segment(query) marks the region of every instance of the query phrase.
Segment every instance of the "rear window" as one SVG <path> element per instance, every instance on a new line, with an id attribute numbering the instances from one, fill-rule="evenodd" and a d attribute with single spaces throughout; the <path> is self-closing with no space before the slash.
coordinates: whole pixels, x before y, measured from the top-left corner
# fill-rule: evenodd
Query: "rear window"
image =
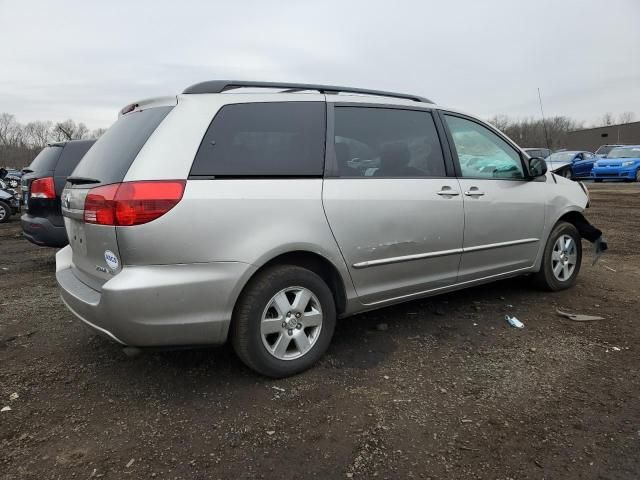
<path id="1" fill-rule="evenodd" d="M 73 172 L 73 177 L 84 177 L 98 180 L 104 184 L 117 183 L 122 181 L 138 153 L 151 135 L 173 107 L 157 107 L 137 112 L 133 112 L 122 116 L 104 133 L 85 156 Z"/>
<path id="2" fill-rule="evenodd" d="M 54 170 L 64 146 L 49 146 L 44 148 L 29 165 L 28 170 L 38 173 L 44 173 Z"/>
<path id="3" fill-rule="evenodd" d="M 66 144 L 63 150 L 55 170 L 56 176 L 61 176 L 68 177 L 86 153 L 96 141 L 90 140 L 84 140 L 82 141 L 71 141 Z"/>
<path id="4" fill-rule="evenodd" d="M 321 102 L 275 102 L 273 103 L 254 103 L 226 105 L 217 114 L 207 130 L 193 163 L 190 175 L 199 176 L 232 177 L 255 176 L 321 176 L 323 172 L 325 135 L 325 105 Z"/>

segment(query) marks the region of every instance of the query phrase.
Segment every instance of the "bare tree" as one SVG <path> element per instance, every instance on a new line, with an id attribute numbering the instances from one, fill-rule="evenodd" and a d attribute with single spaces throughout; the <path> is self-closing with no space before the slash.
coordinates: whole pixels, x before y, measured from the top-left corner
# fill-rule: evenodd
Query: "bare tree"
<path id="1" fill-rule="evenodd" d="M 616 122 L 615 121 L 613 114 L 610 112 L 606 112 L 608 113 L 603 114 L 599 122 L 600 126 L 607 126 L 612 125 Z"/>
<path id="2" fill-rule="evenodd" d="M 48 121 L 34 121 L 25 125 L 24 129 L 26 141 L 31 147 L 39 149 L 44 148 L 52 139 L 52 122 Z"/>
<path id="3" fill-rule="evenodd" d="M 0 145 L 5 146 L 17 147 L 24 144 L 24 134 L 22 125 L 17 122 L 14 115 L 3 113 L 0 116 Z"/>
<path id="4" fill-rule="evenodd" d="M 635 116 L 634 112 L 628 111 L 621 113 L 618 118 L 619 118 L 618 122 L 621 124 L 633 122 L 635 118 Z"/>
<path id="5" fill-rule="evenodd" d="M 53 129 L 53 136 L 56 141 L 66 141 L 87 138 L 89 131 L 84 123 L 80 123 L 76 124 L 73 120 L 69 119 L 65 121 L 56 123 Z"/>
<path id="6" fill-rule="evenodd" d="M 106 128 L 99 128 L 91 131 L 91 132 L 88 136 L 88 138 L 95 139 L 97 139 L 101 137 L 107 130 Z"/>

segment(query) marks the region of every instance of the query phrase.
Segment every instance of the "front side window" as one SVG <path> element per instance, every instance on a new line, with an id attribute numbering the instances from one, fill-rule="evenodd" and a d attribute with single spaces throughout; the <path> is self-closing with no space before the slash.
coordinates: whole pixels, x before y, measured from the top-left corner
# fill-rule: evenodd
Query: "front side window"
<path id="1" fill-rule="evenodd" d="M 429 112 L 386 108 L 360 107 L 335 107 L 335 150 L 339 177 L 362 177 L 393 178 L 418 177 L 438 177 L 446 175 L 442 151 L 433 118 Z"/>
<path id="2" fill-rule="evenodd" d="M 190 175 L 199 176 L 237 177 L 248 176 L 322 176 L 324 169 L 325 116 L 325 105 L 321 102 L 273 102 L 269 103 L 251 103 L 226 105 L 218 112 L 208 129 L 194 160 Z"/>
<path id="3" fill-rule="evenodd" d="M 457 153 L 463 177 L 475 178 L 508 179 L 516 179 L 525 178 L 521 160 L 517 151 L 496 134 L 487 128 L 475 122 L 455 116 L 445 115 L 446 121 L 452 136 Z"/>

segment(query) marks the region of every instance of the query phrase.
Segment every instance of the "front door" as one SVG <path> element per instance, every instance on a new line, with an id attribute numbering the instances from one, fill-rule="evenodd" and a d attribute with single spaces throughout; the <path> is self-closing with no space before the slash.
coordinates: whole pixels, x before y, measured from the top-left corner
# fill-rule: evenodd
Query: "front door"
<path id="1" fill-rule="evenodd" d="M 326 178 L 323 187 L 323 203 L 328 220 L 348 267 L 358 294 L 363 304 L 374 304 L 415 294 L 455 283 L 461 254 L 464 218 L 462 197 L 457 179 L 446 174 L 442 147 L 431 111 L 385 108 L 366 106 L 342 106 L 335 104 L 334 141 L 328 146 L 334 148 L 336 164 L 333 178 Z"/>
<path id="2" fill-rule="evenodd" d="M 448 127 L 459 169 L 459 179 L 463 195 L 465 219 L 463 254 L 457 282 L 463 282 L 528 268 L 534 264 L 538 251 L 544 244 L 543 233 L 545 217 L 545 182 L 525 179 L 525 170 L 519 152 L 497 133 L 474 119 L 453 114 L 444 114 L 445 123 Z"/>

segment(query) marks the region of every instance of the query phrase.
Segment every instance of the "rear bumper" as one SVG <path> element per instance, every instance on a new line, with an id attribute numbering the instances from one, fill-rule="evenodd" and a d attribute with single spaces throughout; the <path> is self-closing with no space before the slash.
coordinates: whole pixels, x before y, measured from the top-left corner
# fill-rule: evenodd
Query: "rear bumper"
<path id="1" fill-rule="evenodd" d="M 237 262 L 219 262 L 199 264 L 136 266 L 125 266 L 120 273 L 104 284 L 101 291 L 94 290 L 76 278 L 72 269 L 72 250 L 67 246 L 56 254 L 56 276 L 64 303 L 75 316 L 102 335 L 124 345 L 140 347 L 155 347 L 189 345 L 214 345 L 226 342 L 233 308 L 242 287 L 256 268 L 248 264 Z"/>
<path id="2" fill-rule="evenodd" d="M 21 224 L 24 236 L 31 242 L 37 245 L 59 248 L 63 247 L 68 244 L 68 240 L 64 225 L 60 226 L 53 225 L 49 219 L 44 217 L 36 217 L 28 214 L 21 215 Z"/>
<path id="3" fill-rule="evenodd" d="M 592 170 L 592 178 L 609 179 L 636 179 L 636 168 L 609 167 L 594 167 Z"/>

